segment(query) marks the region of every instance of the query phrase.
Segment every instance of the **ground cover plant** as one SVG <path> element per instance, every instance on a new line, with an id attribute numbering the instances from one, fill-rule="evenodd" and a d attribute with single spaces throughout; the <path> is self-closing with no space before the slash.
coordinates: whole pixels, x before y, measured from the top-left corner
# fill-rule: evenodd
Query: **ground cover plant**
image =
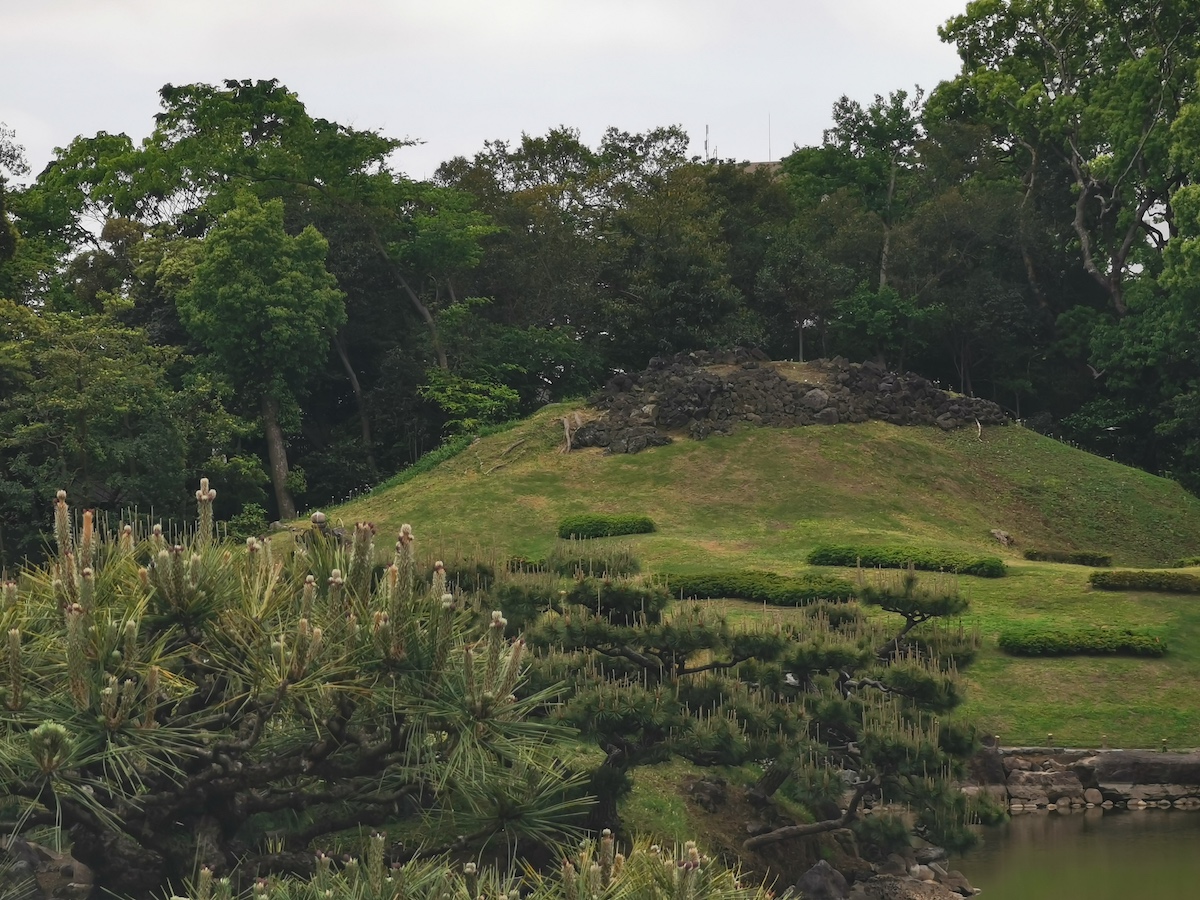
<path id="1" fill-rule="evenodd" d="M 1031 561 L 1054 562 L 1099 567 L 1107 567 L 1112 565 L 1112 558 L 1111 554 L 1094 551 L 1073 551 L 1036 549 L 1030 548 L 1023 551 L 1024 558 Z"/>
<path id="2" fill-rule="evenodd" d="M 1092 573 L 1089 577 L 1089 582 L 1094 588 L 1111 591 L 1147 591 L 1190 594 L 1200 593 L 1200 576 L 1184 573 L 1162 570 L 1111 570 Z"/>
<path id="3" fill-rule="evenodd" d="M 998 639 L 998 647 L 1007 653 L 1023 656 L 1099 655 L 1114 654 L 1149 657 L 1162 657 L 1167 651 L 1167 643 L 1157 634 L 1145 629 L 1111 628 L 1098 626 L 1067 628 L 1044 624 L 1031 624 L 1002 631 Z"/>
<path id="4" fill-rule="evenodd" d="M 827 566 L 854 566 L 892 568 L 902 568 L 912 567 L 922 571 L 947 572 L 993 578 L 1005 576 L 1007 570 L 1005 564 L 1000 558 L 992 556 L 975 556 L 960 552 L 931 548 L 909 547 L 887 547 L 852 545 L 820 545 L 810 551 L 806 560 L 812 565 Z"/>

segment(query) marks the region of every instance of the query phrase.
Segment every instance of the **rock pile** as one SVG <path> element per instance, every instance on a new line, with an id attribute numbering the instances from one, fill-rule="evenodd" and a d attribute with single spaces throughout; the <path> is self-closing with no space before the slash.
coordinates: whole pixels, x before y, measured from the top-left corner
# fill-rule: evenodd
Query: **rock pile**
<path id="1" fill-rule="evenodd" d="M 605 413 L 601 418 L 583 425 L 571 439 L 576 447 L 604 447 L 608 453 L 631 453 L 672 442 L 670 432 L 683 432 L 693 439 L 702 439 L 714 433 L 729 433 L 739 422 L 779 427 L 859 423 L 874 419 L 898 425 L 925 425 L 950 430 L 966 426 L 1004 424 L 1009 420 L 1000 407 L 989 401 L 952 395 L 919 375 L 889 372 L 876 363 L 855 364 L 839 358 L 811 363 L 798 371 L 803 377 L 789 378 L 758 351 L 741 350 L 724 353 L 697 352 L 653 359 L 646 370 L 638 375 L 617 374 L 590 402 Z"/>

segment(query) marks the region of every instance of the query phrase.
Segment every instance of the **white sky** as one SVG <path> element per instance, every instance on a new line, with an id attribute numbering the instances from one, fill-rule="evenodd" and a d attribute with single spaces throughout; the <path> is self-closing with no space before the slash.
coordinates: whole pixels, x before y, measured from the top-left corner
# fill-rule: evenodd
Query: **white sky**
<path id="1" fill-rule="evenodd" d="M 966 8 L 964 0 L 372 0 L 0 0 L 0 120 L 15 130 L 35 174 L 76 135 L 123 131 L 139 141 L 151 131 L 162 84 L 217 83 L 228 78 L 277 78 L 298 94 L 312 115 L 425 142 L 402 152 L 397 165 L 416 179 L 430 176 L 439 163 L 456 155 L 473 155 L 489 139 L 515 140 L 562 124 L 577 127 L 592 144 L 610 124 L 631 132 L 679 123 L 691 134 L 693 153 L 701 154 L 707 124 L 710 150 L 721 156 L 755 161 L 784 156 L 793 146 L 819 143 L 834 101 L 844 93 L 867 103 L 876 94 L 919 84 L 927 89 L 958 72 L 957 56 L 937 38 L 936 27 Z"/>

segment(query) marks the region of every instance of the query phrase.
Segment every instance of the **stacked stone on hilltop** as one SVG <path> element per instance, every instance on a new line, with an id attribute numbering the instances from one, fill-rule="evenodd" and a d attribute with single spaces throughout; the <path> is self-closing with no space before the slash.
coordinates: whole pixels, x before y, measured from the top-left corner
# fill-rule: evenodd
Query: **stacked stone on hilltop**
<path id="1" fill-rule="evenodd" d="M 571 442 L 578 447 L 603 447 L 610 453 L 630 453 L 671 442 L 670 432 L 683 432 L 694 439 L 731 431 L 738 423 L 783 427 L 882 421 L 898 425 L 925 425 L 950 430 L 970 425 L 1003 425 L 1009 418 L 995 402 L 949 394 L 918 374 L 890 372 L 874 362 L 855 364 L 840 358 L 809 363 L 810 381 L 786 377 L 759 352 L 745 349 L 723 353 L 697 352 L 653 359 L 642 374 L 616 374 L 590 402 L 605 415 L 581 427 Z"/>

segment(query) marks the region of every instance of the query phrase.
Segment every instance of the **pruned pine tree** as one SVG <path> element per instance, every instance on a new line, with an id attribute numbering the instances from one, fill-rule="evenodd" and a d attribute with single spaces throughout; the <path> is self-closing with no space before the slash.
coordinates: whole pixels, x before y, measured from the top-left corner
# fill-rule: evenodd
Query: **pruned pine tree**
<path id="1" fill-rule="evenodd" d="M 386 565 L 377 562 L 372 525 L 359 523 L 349 548 L 318 530 L 286 549 L 251 538 L 241 547 L 216 540 L 212 517 L 213 492 L 204 479 L 197 494 L 200 521 L 193 531 L 169 536 L 159 525 L 143 535 L 127 524 L 111 532 L 88 511 L 75 519 L 61 491 L 55 505 L 55 554 L 47 566 L 27 569 L 2 589 L 0 665 L 0 811 L 9 832 L 56 825 L 68 832 L 75 856 L 95 870 L 97 885 L 118 895 L 148 896 L 207 867 L 217 876 L 313 871 L 315 847 L 340 830 L 416 818 L 420 840 L 389 850 L 391 861 L 496 843 L 511 850 L 555 842 L 572 831 L 585 802 L 576 777 L 558 761 L 567 728 L 528 716 L 548 700 L 543 694 L 519 690 L 525 666 L 525 643 L 506 636 L 501 613 L 482 615 L 447 591 L 443 568 L 436 567 L 429 590 L 415 563 L 413 529 L 405 525 Z"/>
<path id="2" fill-rule="evenodd" d="M 583 841 L 575 852 L 565 854 L 559 869 L 543 872 L 530 868 L 517 875 L 471 862 L 456 866 L 445 859 L 409 861 L 403 864 L 386 865 L 386 840 L 381 833 L 370 836 L 364 859 L 351 858 L 335 865 L 328 855 L 319 856 L 315 873 L 308 879 L 288 878 L 263 879 L 239 893 L 231 881 L 204 868 L 181 900 L 238 900 L 261 897 L 267 900 L 477 900 L 482 897 L 504 900 L 740 900 L 767 900 L 771 896 L 762 886 L 742 879 L 738 872 L 701 853 L 693 841 L 672 850 L 642 840 L 621 852 L 611 832 L 606 829 L 596 841 Z"/>
<path id="3" fill-rule="evenodd" d="M 614 820 L 618 794 L 628 787 L 632 769 L 679 755 L 700 766 L 763 763 L 762 776 L 749 798 L 765 805 L 783 785 L 810 808 L 816 822 L 776 829 L 746 840 L 745 849 L 852 825 L 865 803 L 907 803 L 917 810 L 917 829 L 927 837 L 954 847 L 970 841 L 965 800 L 946 786 L 974 745 L 973 732 L 939 718 L 958 703 L 957 660 L 970 657 L 979 635 L 928 621 L 961 613 L 967 605 L 949 580 L 922 587 L 910 572 L 898 584 L 862 578 L 864 599 L 906 617 L 900 631 L 878 619 L 865 617 L 855 604 L 815 604 L 800 622 L 772 622 L 766 614 L 759 625 L 735 626 L 710 607 L 682 604 L 668 609 L 669 594 L 662 588 L 640 579 L 580 578 L 572 589 L 547 599 L 550 609 L 525 631 L 536 658 L 532 682 L 549 684 L 572 672 L 578 686 L 554 715 L 592 739 L 606 752 L 607 762 L 594 777 L 605 819 Z"/>

